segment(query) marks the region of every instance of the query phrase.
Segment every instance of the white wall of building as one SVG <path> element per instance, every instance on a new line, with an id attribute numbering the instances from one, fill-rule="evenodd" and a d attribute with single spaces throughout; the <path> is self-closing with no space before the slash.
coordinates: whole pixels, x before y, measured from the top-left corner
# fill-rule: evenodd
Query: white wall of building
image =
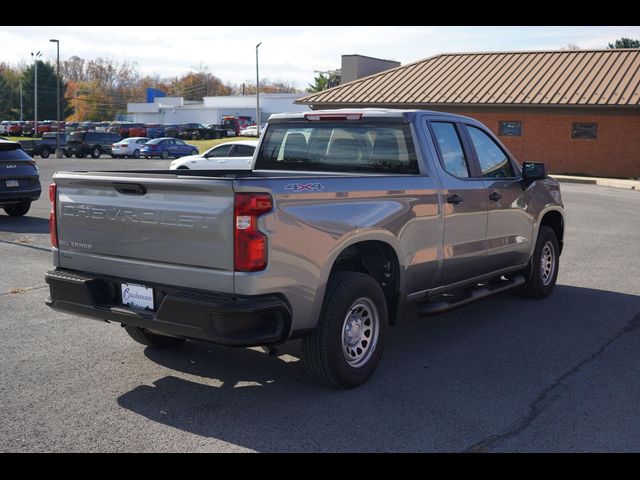
<path id="1" fill-rule="evenodd" d="M 164 97 L 156 98 L 154 103 L 131 103 L 127 105 L 128 119 L 134 122 L 173 124 L 187 123 L 220 124 L 223 116 L 230 115 L 255 117 L 256 109 L 256 95 L 238 96 L 204 97 L 203 104 L 191 105 L 184 105 L 182 97 Z M 266 123 L 270 115 L 280 113 L 306 111 L 311 110 L 307 105 L 295 105 L 294 101 L 306 95 L 302 93 L 297 94 L 260 94 L 261 124 Z M 165 102 L 170 101 L 171 105 Z"/>

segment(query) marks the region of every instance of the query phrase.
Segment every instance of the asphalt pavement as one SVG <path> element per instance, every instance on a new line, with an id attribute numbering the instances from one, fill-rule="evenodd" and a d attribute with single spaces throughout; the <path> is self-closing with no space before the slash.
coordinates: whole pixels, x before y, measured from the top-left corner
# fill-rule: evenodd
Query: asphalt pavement
<path id="1" fill-rule="evenodd" d="M 333 391 L 310 382 L 299 359 L 299 343 L 288 344 L 279 356 L 269 357 L 257 349 L 229 348 L 191 341 L 173 350 L 155 351 L 135 343 L 120 327 L 52 311 L 44 303 L 48 292 L 42 275 L 51 265 L 47 219 L 50 206 L 45 192 L 26 217 L 17 220 L 0 213 L 0 451 L 262 451 L 394 452 L 399 451 L 496 451 L 640 451 L 640 192 L 596 186 L 562 183 L 566 211 L 566 234 L 557 287 L 550 298 L 539 301 L 525 299 L 508 292 L 438 316 L 421 318 L 408 311 L 391 331 L 383 360 L 369 383 L 352 391 Z M 168 160 L 61 159 L 38 160 L 43 186 L 47 186 L 54 170 L 157 168 L 167 166 Z"/>

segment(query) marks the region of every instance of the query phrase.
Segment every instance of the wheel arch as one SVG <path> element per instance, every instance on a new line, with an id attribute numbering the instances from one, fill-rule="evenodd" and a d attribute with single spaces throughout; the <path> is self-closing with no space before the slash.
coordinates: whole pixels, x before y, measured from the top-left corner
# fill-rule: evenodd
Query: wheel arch
<path id="1" fill-rule="evenodd" d="M 324 300 L 327 284 L 330 277 L 335 271 L 355 271 L 367 274 L 376 280 L 383 290 L 387 304 L 389 324 L 396 324 L 398 310 L 402 296 L 404 275 L 404 266 L 399 255 L 395 237 L 388 238 L 384 235 L 376 235 L 374 236 L 357 238 L 337 248 L 327 263 L 332 266 L 326 269 L 322 283 L 322 291 L 318 299 L 320 306 Z M 317 308 L 318 313 L 321 308 Z"/>

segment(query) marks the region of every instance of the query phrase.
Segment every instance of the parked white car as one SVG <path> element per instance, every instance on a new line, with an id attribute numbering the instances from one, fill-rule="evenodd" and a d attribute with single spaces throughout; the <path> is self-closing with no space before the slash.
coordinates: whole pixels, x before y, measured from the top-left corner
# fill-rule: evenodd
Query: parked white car
<path id="1" fill-rule="evenodd" d="M 258 133 L 257 126 L 253 125 L 249 126 L 244 129 L 240 130 L 239 135 L 240 136 L 246 136 L 257 137 Z"/>
<path id="2" fill-rule="evenodd" d="M 112 149 L 111 156 L 114 158 L 123 158 L 127 157 L 132 158 L 140 158 L 140 151 L 143 145 L 151 139 L 147 137 L 128 137 L 112 145 Z"/>
<path id="3" fill-rule="evenodd" d="M 10 125 L 11 122 L 7 121 L 4 121 L 0 122 L 0 133 L 2 134 L 6 134 L 8 133 L 8 129 Z"/>
<path id="4" fill-rule="evenodd" d="M 251 170 L 254 152 L 258 144 L 257 140 L 248 140 L 246 141 L 233 141 L 220 144 L 213 147 L 202 154 L 182 157 L 171 162 L 170 166 L 170 170 L 183 169 L 213 170 L 221 169 L 230 170 Z"/>

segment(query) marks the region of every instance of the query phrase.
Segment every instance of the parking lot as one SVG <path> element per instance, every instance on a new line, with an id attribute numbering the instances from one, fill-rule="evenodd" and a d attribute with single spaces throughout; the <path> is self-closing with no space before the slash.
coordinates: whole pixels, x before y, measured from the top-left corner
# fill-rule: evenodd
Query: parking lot
<path id="1" fill-rule="evenodd" d="M 44 193 L 25 218 L 12 218 L 0 213 L 0 371 L 0 451 L 376 451 L 640 451 L 640 208 L 640 192 L 574 184 L 562 184 L 567 218 L 565 245 L 556 289 L 551 297 L 541 301 L 527 300 L 509 292 L 435 317 L 419 318 L 409 310 L 391 332 L 383 360 L 371 381 L 353 391 L 333 391 L 312 384 L 298 358 L 299 344 L 286 345 L 279 356 L 269 357 L 257 349 L 234 349 L 190 341 L 174 350 L 155 351 L 133 342 L 118 325 L 97 322 L 51 311 L 44 303 L 48 290 L 42 276 L 51 266 L 48 227 L 49 201 L 45 191 L 55 170 L 164 168 L 168 160 L 56 159 L 38 160 Z"/>

